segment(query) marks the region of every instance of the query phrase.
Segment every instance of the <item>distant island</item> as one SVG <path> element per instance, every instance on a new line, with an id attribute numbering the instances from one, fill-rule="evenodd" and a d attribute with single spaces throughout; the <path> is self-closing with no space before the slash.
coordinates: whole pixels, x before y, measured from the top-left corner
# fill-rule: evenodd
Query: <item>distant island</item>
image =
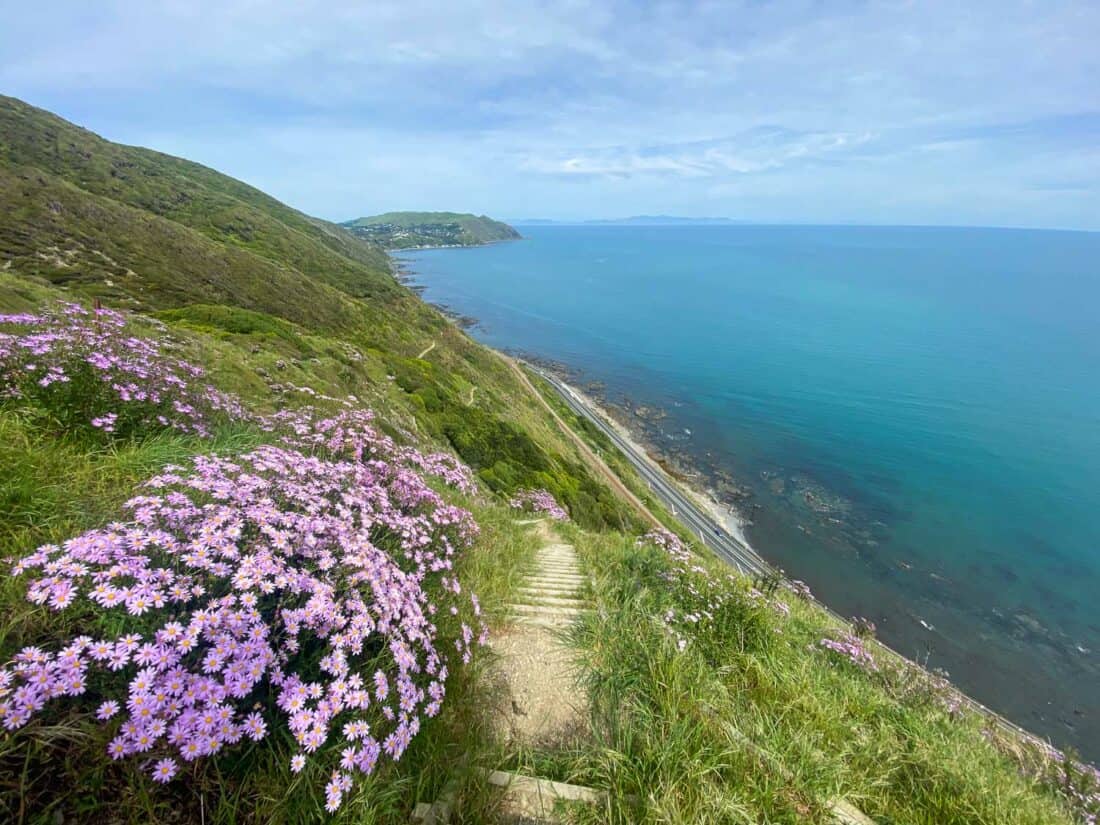
<path id="1" fill-rule="evenodd" d="M 448 212 L 391 212 L 348 221 L 341 224 L 359 237 L 388 249 L 405 249 L 423 247 L 476 246 L 506 240 L 521 239 L 521 234 L 508 224 L 472 214 Z"/>
<path id="2" fill-rule="evenodd" d="M 512 224 L 529 226 L 546 225 L 620 225 L 643 226 L 682 225 L 709 225 L 738 224 L 744 222 L 726 217 L 690 217 L 663 215 L 640 215 L 622 218 L 608 219 L 589 219 L 572 221 L 534 218 L 513 220 Z"/>

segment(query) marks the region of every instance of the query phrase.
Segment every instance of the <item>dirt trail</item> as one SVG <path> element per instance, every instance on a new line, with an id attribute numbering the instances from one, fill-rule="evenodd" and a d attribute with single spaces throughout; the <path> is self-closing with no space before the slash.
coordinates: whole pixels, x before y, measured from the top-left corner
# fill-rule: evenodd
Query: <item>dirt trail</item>
<path id="1" fill-rule="evenodd" d="M 551 532 L 545 521 L 536 521 L 537 530 L 544 543 L 537 553 L 535 570 L 518 590 L 513 604 L 508 605 L 516 617 L 514 625 L 492 636 L 491 645 L 499 657 L 498 668 L 506 689 L 499 717 L 499 732 L 505 739 L 521 746 L 553 746 L 583 735 L 587 724 L 587 699 L 576 686 L 572 653 L 560 637 L 561 633 L 590 606 L 581 596 L 584 582 L 573 546 L 560 542 Z"/>

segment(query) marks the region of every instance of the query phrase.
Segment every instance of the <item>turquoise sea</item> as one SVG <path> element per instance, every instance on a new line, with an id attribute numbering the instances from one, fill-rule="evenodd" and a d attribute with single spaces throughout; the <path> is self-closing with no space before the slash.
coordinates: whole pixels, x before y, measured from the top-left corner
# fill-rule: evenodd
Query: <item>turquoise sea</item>
<path id="1" fill-rule="evenodd" d="M 472 335 L 493 346 L 551 359 L 604 386 L 604 397 L 662 409 L 668 417 L 651 424 L 650 435 L 661 447 L 689 457 L 712 480 L 726 473 L 753 491 L 740 510 L 753 521 L 746 534 L 759 553 L 809 584 L 817 596 L 843 614 L 871 617 L 884 640 L 911 656 L 947 670 L 961 688 L 1030 729 L 1100 760 L 1100 234 L 980 229 L 762 226 L 522 226 L 525 240 L 481 248 L 420 251 L 403 255 L 428 300 L 480 320 Z"/>

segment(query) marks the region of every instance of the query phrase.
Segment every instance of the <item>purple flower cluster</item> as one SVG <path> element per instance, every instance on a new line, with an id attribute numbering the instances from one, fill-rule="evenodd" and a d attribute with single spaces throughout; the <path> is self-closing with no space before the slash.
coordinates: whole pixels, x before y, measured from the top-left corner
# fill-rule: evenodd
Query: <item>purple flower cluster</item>
<path id="1" fill-rule="evenodd" d="M 509 506 L 515 509 L 545 515 L 554 520 L 564 521 L 569 519 L 568 513 L 564 510 L 551 493 L 544 489 L 529 489 L 517 491 L 510 499 Z"/>
<path id="2" fill-rule="evenodd" d="M 27 599 L 55 610 L 75 607 L 117 611 L 134 631 L 114 638 L 77 637 L 57 652 L 25 647 L 0 672 L 0 723 L 10 731 L 23 727 L 53 699 L 85 696 L 99 702 L 95 717 L 115 731 L 107 752 L 113 759 L 141 756 L 157 782 L 171 781 L 180 765 L 268 735 L 269 724 L 284 724 L 299 745 L 290 767 L 297 773 L 311 760 L 333 773 L 325 788 L 327 810 L 337 810 L 357 774 L 371 774 L 381 758 L 399 760 L 426 718 L 438 715 L 444 698 L 450 655 L 469 661 L 477 623 L 482 644 L 487 634 L 475 595 L 465 601 L 454 569 L 457 556 L 475 540 L 477 527 L 468 511 L 447 504 L 420 474 L 432 474 L 459 488 L 473 490 L 470 471 L 448 456 L 423 456 L 374 431 L 368 411 L 347 411 L 328 419 L 302 410 L 270 417 L 265 424 L 285 440 L 232 459 L 200 455 L 189 468 L 168 467 L 127 504 L 131 519 L 35 551 L 14 564 L 13 574 L 30 576 Z M 439 627 L 445 621 L 456 628 L 450 640 Z M 121 677 L 130 680 L 112 699 Z"/>
<path id="3" fill-rule="evenodd" d="M 425 454 L 413 447 L 400 445 L 374 427 L 375 416 L 372 410 L 356 407 L 350 400 L 340 402 L 346 409 L 335 415 L 327 417 L 315 408 L 309 407 L 283 411 L 257 419 L 259 426 L 266 431 L 282 435 L 285 445 L 296 449 L 321 450 L 348 457 L 359 463 L 380 459 L 420 471 L 424 474 L 438 478 L 448 486 L 470 495 L 477 491 L 472 470 L 454 456 L 443 452 Z"/>
<path id="4" fill-rule="evenodd" d="M 804 601 L 811 601 L 813 597 L 809 586 L 804 582 L 800 580 L 791 580 L 784 583 L 784 586 L 796 597 Z"/>
<path id="5" fill-rule="evenodd" d="M 64 426 L 126 435 L 143 428 L 169 428 L 189 433 L 208 434 L 213 417 L 244 418 L 246 413 L 237 398 L 196 382 L 204 373 L 200 367 L 169 353 L 174 345 L 165 338 L 140 337 L 130 334 L 128 317 L 120 312 L 102 309 L 88 310 L 76 304 L 63 303 L 41 314 L 0 315 L 0 328 L 9 327 L 13 332 L 0 331 L 0 400 L 21 399 L 45 409 Z"/>
<path id="6" fill-rule="evenodd" d="M 677 648 L 683 652 L 692 636 L 711 625 L 720 610 L 735 600 L 740 600 L 741 588 L 740 580 L 732 573 L 714 579 L 695 558 L 691 551 L 676 535 L 665 529 L 653 529 L 638 540 L 638 545 L 651 544 L 664 551 L 672 561 L 672 568 L 665 576 L 676 592 L 683 607 L 681 610 L 669 608 L 661 618 L 667 630 L 676 640 Z M 786 605 L 775 603 L 758 593 L 759 600 L 750 593 L 746 605 L 751 608 L 760 605 L 770 605 L 778 610 L 789 612 Z"/>
<path id="7" fill-rule="evenodd" d="M 854 665 L 865 671 L 878 671 L 878 666 L 872 654 L 865 645 L 864 639 L 849 632 L 841 631 L 830 637 L 826 637 L 820 640 L 819 645 L 844 657 Z"/>
<path id="8" fill-rule="evenodd" d="M 880 672 L 884 687 L 891 696 L 909 705 L 933 705 L 943 709 L 952 720 L 962 716 L 964 709 L 964 697 L 950 684 L 948 672 L 940 668 L 925 668 L 904 660 L 891 662 L 888 658 L 881 666 Z"/>
<path id="9" fill-rule="evenodd" d="M 1083 825 L 1097 825 L 1100 821 L 1100 769 L 1071 758 L 1061 751 L 1048 744 L 1044 744 L 1037 778 L 1045 785 L 1060 795 Z"/>

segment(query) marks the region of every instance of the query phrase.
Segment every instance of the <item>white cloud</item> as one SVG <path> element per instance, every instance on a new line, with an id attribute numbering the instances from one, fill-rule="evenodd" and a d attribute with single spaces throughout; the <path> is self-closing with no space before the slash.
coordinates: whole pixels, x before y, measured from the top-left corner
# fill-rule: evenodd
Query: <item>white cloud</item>
<path id="1" fill-rule="evenodd" d="M 669 175 L 693 178 L 705 178 L 758 173 L 777 169 L 797 163 L 802 164 L 828 160 L 840 154 L 853 152 L 874 139 L 872 133 L 797 133 L 777 128 L 760 128 L 732 137 L 679 144 L 633 147 L 615 146 L 578 150 L 556 157 L 532 156 L 521 161 L 524 169 L 552 175 L 604 177 L 627 177 L 637 175 Z"/>

